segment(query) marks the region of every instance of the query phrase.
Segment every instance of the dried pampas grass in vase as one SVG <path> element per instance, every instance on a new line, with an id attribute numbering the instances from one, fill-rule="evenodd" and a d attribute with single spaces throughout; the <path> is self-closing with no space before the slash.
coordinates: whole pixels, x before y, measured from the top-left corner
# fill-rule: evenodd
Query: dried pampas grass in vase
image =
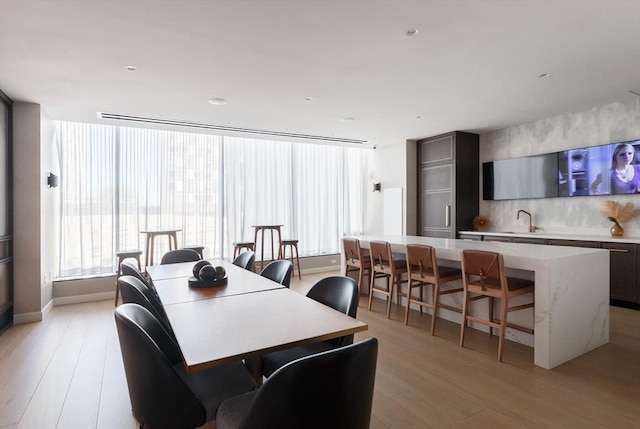
<path id="1" fill-rule="evenodd" d="M 472 221 L 474 229 L 480 231 L 486 230 L 486 229 L 490 227 L 490 220 L 488 217 L 481 215 L 477 215 Z"/>
<path id="2" fill-rule="evenodd" d="M 624 231 L 619 223 L 631 219 L 640 214 L 640 209 L 637 209 L 632 203 L 628 202 L 626 204 L 622 205 L 614 201 L 609 200 L 605 202 L 601 213 L 611 221 L 615 222 L 610 231 L 611 235 L 619 237 L 624 235 Z"/>

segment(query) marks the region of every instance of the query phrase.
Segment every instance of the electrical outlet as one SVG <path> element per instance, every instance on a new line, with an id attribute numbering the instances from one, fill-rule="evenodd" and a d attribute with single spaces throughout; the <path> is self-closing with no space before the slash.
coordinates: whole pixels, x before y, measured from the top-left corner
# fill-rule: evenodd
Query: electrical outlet
<path id="1" fill-rule="evenodd" d="M 331 259 L 330 262 L 332 264 L 336 264 L 337 260 L 335 259 Z"/>

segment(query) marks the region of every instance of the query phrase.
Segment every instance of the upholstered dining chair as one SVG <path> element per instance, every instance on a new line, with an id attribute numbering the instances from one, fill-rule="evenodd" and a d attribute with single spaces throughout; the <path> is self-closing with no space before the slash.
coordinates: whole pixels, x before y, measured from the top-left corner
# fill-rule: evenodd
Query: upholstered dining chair
<path id="1" fill-rule="evenodd" d="M 201 258 L 198 252 L 192 249 L 179 249 L 175 250 L 172 250 L 164 254 L 161 260 L 161 264 L 169 264 L 187 262 L 191 262 L 201 260 Z"/>
<path id="2" fill-rule="evenodd" d="M 502 254 L 493 252 L 476 250 L 463 250 L 461 262 L 463 277 L 463 299 L 462 318 L 460 338 L 460 346 L 464 347 L 465 332 L 468 321 L 479 323 L 489 327 L 489 331 L 492 336 L 494 328 L 498 330 L 499 337 L 498 354 L 498 361 L 502 361 L 505 330 L 509 327 L 533 334 L 533 329 L 507 322 L 507 313 L 533 307 L 534 282 L 530 280 L 506 276 L 504 263 Z M 469 315 L 469 303 L 472 298 L 489 298 L 489 314 L 487 319 Z M 528 294 L 532 296 L 530 302 L 521 305 L 509 306 L 510 300 L 516 297 Z M 500 318 L 496 321 L 494 313 L 494 299 L 500 299 Z"/>
<path id="3" fill-rule="evenodd" d="M 358 288 L 361 293 L 363 285 L 368 283 L 364 283 L 365 276 L 369 280 L 371 277 L 371 261 L 369 251 L 361 247 L 358 238 L 342 237 L 343 247 L 343 252 L 345 256 L 345 276 L 349 275 L 350 272 L 357 271 L 358 273 Z"/>
<path id="4" fill-rule="evenodd" d="M 151 312 L 145 308 L 136 304 L 123 304 L 116 309 L 115 318 L 133 415 L 143 428 L 192 428 L 200 426 L 215 419 L 220 404 L 227 399 L 254 390 L 256 386 L 253 378 L 243 363 L 239 361 L 208 369 L 191 372 L 187 372 L 178 346 Z"/>
<path id="5" fill-rule="evenodd" d="M 248 251 L 242 252 L 237 256 L 235 258 L 232 263 L 237 266 L 250 271 L 253 271 L 255 263 L 255 252 L 250 250 Z"/>
<path id="6" fill-rule="evenodd" d="M 459 312 L 462 308 L 440 303 L 440 296 L 455 293 L 462 293 L 463 287 L 454 287 L 446 289 L 440 288 L 443 284 L 462 279 L 462 274 L 460 269 L 442 266 L 438 266 L 436 252 L 434 248 L 429 245 L 406 245 L 406 255 L 408 278 L 407 302 L 405 314 L 405 325 L 408 325 L 409 312 L 411 304 L 417 304 L 421 313 L 424 306 L 432 309 L 431 331 L 431 335 L 434 335 L 438 313 L 440 307 Z M 423 292 L 426 287 L 431 287 L 431 301 L 425 301 Z M 419 291 L 419 297 L 414 297 L 412 291 L 417 288 Z"/>
<path id="7" fill-rule="evenodd" d="M 291 262 L 287 260 L 277 260 L 271 262 L 261 270 L 260 275 L 278 283 L 288 288 L 290 287 L 290 283 L 292 272 L 293 266 Z"/>
<path id="8" fill-rule="evenodd" d="M 306 296 L 345 314 L 355 319 L 358 306 L 358 288 L 356 282 L 352 278 L 340 276 L 332 276 L 320 280 L 309 290 Z M 262 359 L 262 376 L 268 377 L 285 364 L 301 357 L 343 346 L 353 343 L 353 334 L 337 338 L 290 348 L 264 355 Z"/>
<path id="9" fill-rule="evenodd" d="M 396 299 L 399 305 L 402 293 L 401 288 L 402 284 L 407 281 L 401 277 L 407 272 L 407 266 L 405 260 L 395 259 L 389 242 L 379 241 L 371 241 L 370 244 L 371 273 L 368 309 L 371 311 L 373 295 L 375 293 L 381 294 L 387 298 L 387 308 L 386 317 L 389 318 L 394 288 L 396 292 Z M 376 285 L 375 279 L 385 279 L 385 286 Z"/>
<path id="10" fill-rule="evenodd" d="M 173 336 L 173 332 L 170 326 L 166 313 L 158 296 L 149 288 L 147 283 L 133 276 L 123 276 L 118 279 L 118 286 L 121 291 L 123 303 L 134 303 L 143 306 L 155 316 L 169 333 Z"/>
<path id="11" fill-rule="evenodd" d="M 269 428 L 288 429 L 311 428 L 352 429 L 368 429 L 370 425 L 378 346 L 378 340 L 372 337 L 356 343 L 298 359 L 282 367 L 266 380 L 260 389 L 224 401 L 219 408 L 216 423 L 217 429 L 256 429 Z"/>

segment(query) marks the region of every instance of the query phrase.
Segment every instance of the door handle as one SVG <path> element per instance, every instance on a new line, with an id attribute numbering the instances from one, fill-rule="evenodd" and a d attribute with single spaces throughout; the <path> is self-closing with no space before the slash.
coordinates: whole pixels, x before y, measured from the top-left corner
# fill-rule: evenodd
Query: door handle
<path id="1" fill-rule="evenodd" d="M 450 205 L 446 205 L 445 208 L 445 226 L 450 227 L 451 225 L 451 217 L 450 219 L 451 211 L 451 207 Z"/>

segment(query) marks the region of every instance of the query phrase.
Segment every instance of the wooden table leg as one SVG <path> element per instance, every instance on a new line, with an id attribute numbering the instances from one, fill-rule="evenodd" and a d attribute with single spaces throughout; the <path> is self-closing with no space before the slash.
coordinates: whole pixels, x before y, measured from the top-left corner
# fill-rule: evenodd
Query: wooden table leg
<path id="1" fill-rule="evenodd" d="M 262 374 L 262 356 L 253 356 L 245 359 L 245 365 L 253 377 L 257 387 L 261 387 L 263 379 Z"/>

